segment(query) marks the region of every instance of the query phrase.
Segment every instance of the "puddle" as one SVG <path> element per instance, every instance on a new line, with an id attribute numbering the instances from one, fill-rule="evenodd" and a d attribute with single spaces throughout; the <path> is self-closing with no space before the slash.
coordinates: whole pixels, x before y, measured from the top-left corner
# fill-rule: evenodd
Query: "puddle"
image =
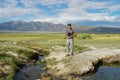
<path id="1" fill-rule="evenodd" d="M 84 77 L 83 80 L 120 80 L 120 68 L 115 67 L 103 66 L 99 68 L 97 72 L 93 75 L 88 77 Z"/>

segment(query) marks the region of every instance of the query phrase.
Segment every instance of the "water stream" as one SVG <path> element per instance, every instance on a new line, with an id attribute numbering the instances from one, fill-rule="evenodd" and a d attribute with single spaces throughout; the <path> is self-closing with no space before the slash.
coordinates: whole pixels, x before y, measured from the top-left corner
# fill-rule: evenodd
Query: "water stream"
<path id="1" fill-rule="evenodd" d="M 40 79 L 40 75 L 46 71 L 42 69 L 39 65 L 39 64 L 43 64 L 39 62 L 45 57 L 44 55 L 40 55 L 38 58 L 38 59 L 35 64 L 31 63 L 28 63 L 23 66 L 18 72 L 18 74 L 17 72 L 14 80 L 35 80 Z"/>
<path id="2" fill-rule="evenodd" d="M 82 76 L 82 79 L 85 80 L 120 80 L 120 67 L 118 67 L 120 64 L 118 64 L 114 66 L 103 66 L 99 67 L 97 71 L 93 74 L 86 75 Z M 23 68 L 22 67 L 16 75 L 14 80 L 35 80 L 40 79 L 40 75 L 43 73 L 45 73 L 45 69 L 44 71 L 38 64 L 37 62 L 36 64 L 32 64 L 28 63 L 24 65 Z M 38 60 L 39 62 L 45 57 L 41 55 L 38 57 Z M 39 63 L 39 64 L 43 64 L 41 63 Z"/>
<path id="3" fill-rule="evenodd" d="M 90 76 L 84 77 L 83 80 L 120 80 L 120 68 L 107 66 L 101 66 L 95 74 Z"/>

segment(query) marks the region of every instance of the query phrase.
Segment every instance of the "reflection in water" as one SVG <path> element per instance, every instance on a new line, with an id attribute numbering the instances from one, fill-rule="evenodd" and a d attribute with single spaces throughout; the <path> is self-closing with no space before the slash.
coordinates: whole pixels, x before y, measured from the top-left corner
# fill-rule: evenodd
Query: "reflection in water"
<path id="1" fill-rule="evenodd" d="M 38 60 L 39 61 L 40 61 L 46 56 L 42 55 L 39 55 Z"/>
<path id="2" fill-rule="evenodd" d="M 20 70 L 16 75 L 14 80 L 32 80 L 39 79 L 41 74 L 45 72 L 46 71 L 41 69 L 43 65 L 44 67 L 45 65 L 45 63 L 42 63 L 41 60 L 44 59 L 45 56 L 43 55 L 39 55 L 38 60 L 38 62 L 41 62 L 37 64 L 27 64 L 21 69 Z M 120 69 L 119 64 L 118 64 L 114 66 L 117 66 L 115 67 L 101 66 L 94 75 L 92 74 L 93 75 L 80 76 L 79 75 L 80 79 L 85 80 L 120 80 Z M 58 78 L 60 79 L 56 78 L 55 80 L 64 80 L 60 78 Z M 117 68 L 118 65 L 119 68 Z"/>
<path id="3" fill-rule="evenodd" d="M 101 67 L 99 68 L 97 73 L 95 73 L 93 77 L 89 78 L 84 78 L 84 80 L 120 80 L 120 68 L 109 67 L 103 66 L 105 67 Z"/>

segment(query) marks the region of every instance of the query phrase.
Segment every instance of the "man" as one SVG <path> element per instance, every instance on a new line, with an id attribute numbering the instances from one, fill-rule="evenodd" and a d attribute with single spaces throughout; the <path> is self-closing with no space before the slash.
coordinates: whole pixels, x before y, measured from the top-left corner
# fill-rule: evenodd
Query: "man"
<path id="1" fill-rule="evenodd" d="M 66 33 L 65 34 L 67 39 L 66 40 L 66 46 L 67 56 L 73 55 L 74 45 L 74 39 L 75 33 L 72 28 L 71 26 L 73 25 L 69 24 L 68 23 Z"/>

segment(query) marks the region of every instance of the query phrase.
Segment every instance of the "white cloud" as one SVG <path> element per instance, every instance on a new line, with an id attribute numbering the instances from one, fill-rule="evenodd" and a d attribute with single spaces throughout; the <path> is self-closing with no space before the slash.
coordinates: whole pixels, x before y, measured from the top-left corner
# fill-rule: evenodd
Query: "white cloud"
<path id="1" fill-rule="evenodd" d="M 120 16 L 115 16 L 115 19 L 113 20 L 118 21 L 120 22 Z"/>
<path id="2" fill-rule="evenodd" d="M 53 18 L 55 23 L 55 21 L 57 22 L 61 21 L 60 22 L 79 21 L 86 20 L 95 21 L 99 20 L 97 21 L 120 21 L 120 19 L 117 18 L 117 16 L 111 16 L 109 13 L 109 12 L 118 10 L 120 9 L 120 5 L 111 5 L 111 3 L 109 2 L 98 2 L 94 1 L 80 0 L 70 0 L 68 5 L 69 7 L 60 11 L 58 15 L 58 19 L 60 19 L 62 20 L 58 20 L 54 18 Z M 87 12 L 87 9 L 94 9 L 92 10 L 97 9 L 101 9 L 101 12 L 99 13 L 91 13 Z M 105 10 L 107 11 L 102 11 L 102 9 Z"/>
<path id="3" fill-rule="evenodd" d="M 41 0 L 38 2 L 42 5 L 47 5 L 45 6 L 52 5 L 56 5 L 65 3 L 69 0 Z"/>
<path id="4" fill-rule="evenodd" d="M 44 22 L 45 21 L 55 23 L 65 23 L 63 24 L 70 22 L 83 21 L 83 20 L 86 21 L 86 20 L 91 21 L 106 21 L 113 22 L 117 20 L 118 21 L 120 21 L 120 18 L 118 18 L 115 16 L 110 16 L 106 15 L 103 13 L 101 14 L 88 14 L 85 16 L 62 16 L 64 15 L 57 17 L 44 17 L 39 19 L 33 20 L 36 21 L 40 21 Z"/>
<path id="5" fill-rule="evenodd" d="M 98 2 L 94 0 L 63 0 L 18 0 L 2 0 L 5 2 L 0 2 L 0 17 L 4 18 L 16 16 L 20 16 L 28 14 L 32 14 L 37 16 L 38 18 L 33 21 L 44 21 L 58 23 L 62 23 L 78 21 L 87 20 L 95 21 L 99 20 L 104 21 L 120 21 L 120 18 L 116 18 L 118 17 L 117 15 L 113 16 L 110 15 L 110 12 L 112 12 L 120 10 L 120 5 L 118 4 L 112 4 L 113 0 L 109 0 L 109 3 L 107 0 L 99 2 Z M 47 12 L 46 10 L 39 8 L 36 7 L 37 3 L 38 4 L 48 7 L 52 12 L 53 10 L 54 15 L 49 15 L 49 11 L 48 14 L 43 12 Z M 93 10 L 98 9 L 102 10 L 98 13 L 94 12 L 92 13 L 88 12 L 87 9 L 91 9 Z M 62 9 L 62 4 L 66 4 L 68 6 Z M 19 4 L 19 3 L 23 5 L 22 7 L 17 5 Z M 60 6 L 61 8 L 59 8 Z M 58 11 L 55 11 L 56 10 Z M 55 13 L 56 12 L 58 13 Z"/>
<path id="6" fill-rule="evenodd" d="M 36 15 L 40 13 L 41 12 L 41 13 L 43 12 L 39 10 L 35 8 L 26 8 L 28 9 L 17 8 L 13 7 L 15 8 L 9 7 L 5 8 L 0 8 L 0 17 L 4 17 L 2 18 L 13 16 L 19 16 L 27 14 L 36 14 Z"/>
<path id="7" fill-rule="evenodd" d="M 37 4 L 44 5 L 50 8 L 51 5 L 56 5 L 61 6 L 57 4 L 61 4 L 66 2 L 63 0 L 57 1 L 59 0 L 18 0 L 20 1 L 16 0 L 2 0 L 5 2 L 0 2 L 1 6 L 0 7 L 0 17 L 4 18 L 12 16 L 21 16 L 27 14 L 31 14 L 35 15 L 39 17 L 43 16 L 43 13 L 45 17 L 44 10 L 40 9 L 41 8 L 36 8 L 36 6 Z M 22 8 L 20 8 L 22 7 L 17 5 L 20 3 L 24 6 Z M 53 8 L 52 6 L 51 8 Z"/>
<path id="8" fill-rule="evenodd" d="M 9 18 L 13 17 L 14 20 L 14 16 L 15 17 L 19 16 L 17 17 L 22 16 L 29 14 L 32 14 L 38 16 L 38 14 L 41 14 L 42 16 L 43 12 L 42 10 L 35 7 L 34 8 L 35 4 L 34 1 L 30 0 L 29 1 L 27 0 L 19 0 L 21 1 L 15 0 L 7 0 L 2 3 L 1 1 L 0 4 L 2 4 L 2 7 L 0 7 L 0 17 L 3 18 Z M 24 7 L 18 6 L 19 2 L 20 3 L 24 5 Z"/>
<path id="9" fill-rule="evenodd" d="M 90 9 L 109 9 L 110 6 L 107 6 L 111 4 L 107 2 L 97 2 L 93 1 L 81 0 L 69 0 L 68 4 L 68 8 L 62 9 L 60 10 L 57 16 L 58 17 L 48 17 L 44 18 L 41 20 L 42 19 L 37 19 L 38 22 L 38 20 L 43 21 L 45 21 L 57 23 L 63 23 L 75 21 L 87 20 L 96 21 L 98 20 L 103 21 L 114 21 L 116 17 L 114 16 L 110 16 L 108 12 L 103 12 L 103 11 L 100 13 L 90 13 L 85 10 Z"/>
<path id="10" fill-rule="evenodd" d="M 120 5 L 112 5 L 114 6 L 109 6 L 108 10 L 111 11 L 111 12 L 120 10 Z"/>

